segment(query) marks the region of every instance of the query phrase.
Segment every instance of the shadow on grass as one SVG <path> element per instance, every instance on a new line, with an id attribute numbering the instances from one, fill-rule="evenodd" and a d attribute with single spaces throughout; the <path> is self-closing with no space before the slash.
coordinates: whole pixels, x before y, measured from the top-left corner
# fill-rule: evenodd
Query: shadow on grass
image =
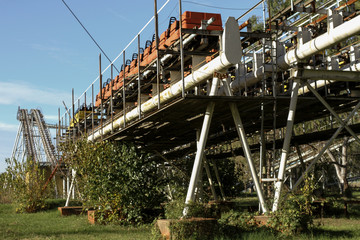
<path id="1" fill-rule="evenodd" d="M 338 230 L 322 229 L 317 228 L 313 229 L 311 234 L 304 234 L 304 239 L 339 239 L 350 238 L 354 237 L 354 234 L 349 230 Z"/>
<path id="2" fill-rule="evenodd" d="M 7 240 L 12 238 L 17 239 L 24 239 L 22 238 L 31 239 L 93 239 L 119 239 L 120 236 L 122 240 L 123 239 L 147 239 L 150 235 L 150 231 L 142 226 L 142 228 L 115 226 L 88 226 L 81 229 L 72 229 L 66 230 L 66 227 L 62 230 L 54 231 L 45 231 L 37 230 L 30 232 L 22 232 L 10 230 L 3 235 Z"/>

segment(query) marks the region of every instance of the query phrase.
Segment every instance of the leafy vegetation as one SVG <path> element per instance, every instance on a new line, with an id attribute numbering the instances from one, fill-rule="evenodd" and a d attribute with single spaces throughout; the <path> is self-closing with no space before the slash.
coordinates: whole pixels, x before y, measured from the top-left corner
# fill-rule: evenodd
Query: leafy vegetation
<path id="1" fill-rule="evenodd" d="M 96 209 L 99 222 L 130 223 L 136 223 L 151 222 L 154 217 L 152 213 L 153 209 L 159 206 L 164 200 L 164 195 L 162 191 L 164 182 L 159 176 L 158 162 L 145 153 L 140 151 L 130 144 L 111 142 L 103 142 L 91 143 L 84 139 L 73 143 L 69 143 L 62 147 L 64 161 L 72 168 L 76 170 L 79 187 L 84 203 L 84 205 Z"/>
<path id="2" fill-rule="evenodd" d="M 27 159 L 25 162 L 21 162 L 14 159 L 12 160 L 12 164 L 9 164 L 9 158 L 8 161 L 8 166 L 6 176 L 7 176 L 6 181 L 7 187 L 11 189 L 8 193 L 11 194 L 12 199 L 16 205 L 16 212 L 21 213 L 23 212 L 32 213 L 46 208 L 45 200 L 50 196 L 49 188 L 44 190 L 43 188 L 45 181 L 45 170 L 36 163 L 31 159 Z"/>

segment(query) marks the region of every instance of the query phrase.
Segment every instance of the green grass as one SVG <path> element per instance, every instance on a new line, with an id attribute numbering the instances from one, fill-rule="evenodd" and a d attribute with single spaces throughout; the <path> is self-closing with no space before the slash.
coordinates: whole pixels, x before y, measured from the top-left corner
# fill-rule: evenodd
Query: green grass
<path id="1" fill-rule="evenodd" d="M 57 209 L 50 210 L 33 214 L 16 214 L 13 206 L 9 204 L 0 204 L 0 239 L 84 239 L 88 240 L 95 239 L 150 239 L 152 225 L 146 225 L 138 227 L 110 225 L 106 226 L 102 225 L 90 225 L 87 221 L 87 216 L 83 215 L 79 216 L 75 216 L 61 217 Z M 303 234 L 298 235 L 292 238 L 282 238 L 285 239 L 303 240 L 308 239 L 320 240 L 337 239 L 360 239 L 360 219 L 356 218 L 347 219 L 345 218 L 325 218 L 315 220 L 315 227 L 311 233 Z M 269 231 L 260 230 L 255 232 L 244 232 L 238 237 L 231 238 L 247 240 L 253 239 L 270 240 L 280 239 Z M 228 239 L 219 237 L 215 239 L 223 240 Z"/>
<path id="2" fill-rule="evenodd" d="M 90 225 L 87 221 L 87 216 L 83 215 L 79 216 L 74 216 L 62 217 L 56 209 L 32 214 L 16 214 L 12 205 L 6 204 L 0 204 L 0 239 L 84 239 L 88 240 L 95 239 L 150 239 L 151 235 L 151 229 L 150 225 L 138 227 L 130 227 L 111 225 L 107 226 L 99 225 Z"/>

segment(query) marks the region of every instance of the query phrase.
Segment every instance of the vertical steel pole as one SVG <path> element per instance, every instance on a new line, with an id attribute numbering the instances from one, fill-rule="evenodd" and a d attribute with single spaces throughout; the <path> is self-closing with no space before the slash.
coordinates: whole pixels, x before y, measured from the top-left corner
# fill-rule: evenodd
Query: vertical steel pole
<path id="1" fill-rule="evenodd" d="M 300 79 L 294 79 L 293 84 L 290 103 L 288 116 L 287 121 L 286 130 L 282 151 L 280 162 L 279 170 L 278 174 L 277 181 L 275 184 L 275 193 L 273 206 L 272 211 L 277 211 L 280 198 L 281 191 L 283 184 L 285 172 L 286 162 L 287 164 L 287 158 L 290 146 L 291 137 L 292 137 L 295 114 L 298 96 L 298 91 L 300 83 Z"/>
<path id="2" fill-rule="evenodd" d="M 122 93 L 124 94 L 122 94 L 123 100 L 123 110 L 124 124 L 123 124 L 125 129 L 126 126 L 126 101 L 125 97 L 126 91 L 125 92 L 126 85 L 125 78 L 126 80 L 125 64 L 125 49 L 123 52 L 123 89 Z"/>
<path id="3" fill-rule="evenodd" d="M 69 132 L 68 133 L 66 137 L 67 137 L 69 141 L 71 137 L 70 119 L 70 113 L 67 113 L 66 111 L 65 116 L 65 125 L 67 128 Z M 68 114 L 69 116 L 69 127 L 67 123 L 68 118 Z"/>
<path id="4" fill-rule="evenodd" d="M 64 130 L 63 132 L 64 124 L 64 117 L 61 117 L 61 123 L 60 136 L 62 140 L 63 138 Z"/>
<path id="5" fill-rule="evenodd" d="M 92 89 L 91 87 L 92 91 L 92 103 L 91 110 L 92 112 L 91 111 L 92 123 L 92 139 L 94 142 L 94 107 L 95 109 L 94 100 L 94 84 L 92 84 Z"/>
<path id="6" fill-rule="evenodd" d="M 71 128 L 73 133 L 73 142 L 75 139 L 75 130 L 74 132 L 75 126 L 75 122 L 74 117 L 75 113 L 74 115 L 75 109 L 74 111 L 75 106 L 74 99 L 74 88 L 72 88 L 72 118 L 73 128 Z M 71 123 L 70 124 L 71 126 Z"/>
<path id="7" fill-rule="evenodd" d="M 216 161 L 212 161 L 213 167 L 215 174 L 217 180 L 219 185 L 220 191 L 221 194 L 224 201 L 226 200 L 225 194 L 224 192 L 222 183 L 220 178 L 218 169 L 216 163 Z"/>
<path id="8" fill-rule="evenodd" d="M 215 201 L 219 200 L 218 199 L 215 189 L 213 182 L 213 181 L 210 170 L 208 162 L 205 156 L 204 157 L 203 161 L 204 167 L 205 168 L 209 183 L 211 190 L 213 196 Z"/>
<path id="9" fill-rule="evenodd" d="M 110 109 L 111 113 L 111 131 L 113 134 L 113 85 L 114 81 L 113 76 L 113 64 L 111 64 L 111 81 L 110 85 L 111 89 L 111 97 L 110 101 L 111 107 Z"/>
<path id="10" fill-rule="evenodd" d="M 60 112 L 60 108 L 58 108 L 58 131 L 56 139 L 56 144 L 57 148 L 59 147 L 61 132 L 61 123 Z"/>
<path id="11" fill-rule="evenodd" d="M 103 130 L 102 132 L 103 126 L 103 102 L 102 87 L 103 89 L 102 84 L 102 72 L 101 68 L 102 70 L 101 63 L 101 52 L 99 55 L 99 76 L 100 92 L 100 112 L 101 110 L 100 117 L 101 117 L 100 122 L 100 126 L 101 132 L 100 130 L 101 137 L 101 141 L 103 137 Z"/>
<path id="12" fill-rule="evenodd" d="M 185 96 L 185 89 L 184 72 L 184 57 L 183 44 L 182 27 L 182 2 L 183 1 L 179 0 L 179 26 L 180 48 L 180 52 L 181 68 L 181 72 L 182 90 L 182 98 L 186 97 Z"/>
<path id="13" fill-rule="evenodd" d="M 190 202 L 195 200 L 195 189 L 198 182 L 200 170 L 201 170 L 203 157 L 204 155 L 204 151 L 208 135 L 212 117 L 214 112 L 215 102 L 210 102 L 207 106 L 200 135 L 199 141 L 197 145 L 197 150 L 195 158 L 194 164 L 188 189 L 185 204 L 189 204 Z M 211 89 L 210 96 L 216 95 L 218 86 L 219 79 L 218 76 L 214 76 Z M 185 208 L 183 212 L 185 216 L 187 213 L 187 208 Z"/>
<path id="14" fill-rule="evenodd" d="M 138 107 L 139 119 L 141 119 L 141 102 L 142 104 L 141 99 L 141 76 L 140 67 L 141 63 L 140 52 L 140 34 L 138 34 L 138 61 L 137 59 L 138 65 L 137 63 L 138 67 Z"/>
<path id="15" fill-rule="evenodd" d="M 63 178 L 63 193 L 62 191 L 63 195 L 64 200 L 66 196 L 66 179 L 64 175 Z"/>
<path id="16" fill-rule="evenodd" d="M 157 86 L 158 104 L 158 108 L 159 110 L 161 106 L 160 105 L 160 65 L 159 48 L 159 43 L 158 26 L 158 21 L 157 4 L 157 0 L 154 0 L 154 6 L 155 30 L 155 41 L 156 47 L 157 61 L 156 65 L 157 69 Z"/>
<path id="17" fill-rule="evenodd" d="M 84 92 L 84 102 L 85 106 L 84 119 L 84 130 L 86 136 L 87 134 L 87 101 L 86 92 Z"/>
<path id="18" fill-rule="evenodd" d="M 260 139 L 260 152 L 259 171 L 259 175 L 260 183 L 263 176 L 263 166 L 266 149 L 266 145 L 264 133 L 264 128 L 265 114 L 264 103 L 262 100 L 261 105 L 261 120 Z M 262 90 L 261 95 L 264 99 L 266 88 L 266 83 L 265 74 L 263 74 L 262 85 Z M 264 0 L 262 3 L 263 11 L 263 22 L 264 31 L 266 31 L 265 7 L 265 5 Z M 263 38 L 263 64 L 265 64 L 265 50 L 266 40 L 267 39 Z M 259 202 L 259 210 L 261 210 L 261 205 Z M 263 187 L 263 186 L 264 185 L 260 186 Z"/>
<path id="19" fill-rule="evenodd" d="M 77 126 L 79 134 L 80 132 L 80 115 L 81 117 L 80 108 L 80 97 L 78 100 L 78 119 L 76 120 L 77 122 Z"/>
<path id="20" fill-rule="evenodd" d="M 240 116 L 239 111 L 235 103 L 231 102 L 229 105 L 233 118 L 239 137 L 240 140 L 242 144 L 243 150 L 249 166 L 251 173 L 256 189 L 260 204 L 263 212 L 265 213 L 268 212 L 267 207 L 261 186 L 254 163 L 252 159 L 250 148 L 247 139 L 244 127 Z M 224 85 L 224 88 L 227 96 L 233 96 L 233 93 L 231 91 L 229 84 L 226 80 L 223 81 Z"/>
<path id="21" fill-rule="evenodd" d="M 67 194 L 69 197 L 70 193 L 70 181 L 69 172 L 67 172 L 66 181 Z"/>

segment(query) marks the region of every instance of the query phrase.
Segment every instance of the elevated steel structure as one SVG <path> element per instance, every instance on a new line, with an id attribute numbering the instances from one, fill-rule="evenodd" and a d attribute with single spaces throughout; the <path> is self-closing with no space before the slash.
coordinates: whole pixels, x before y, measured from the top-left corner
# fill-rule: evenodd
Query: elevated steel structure
<path id="1" fill-rule="evenodd" d="M 205 160 L 208 147 L 218 145 L 230 140 L 239 139 L 243 148 L 237 152 L 244 155 L 247 160 L 257 192 L 262 211 L 276 211 L 287 173 L 298 160 L 288 160 L 292 146 L 312 141 L 327 140 L 322 149 L 312 157 L 310 162 L 292 187 L 295 189 L 325 151 L 334 144 L 334 140 L 340 136 L 347 135 L 358 141 L 359 128 L 357 124 L 350 126 L 349 121 L 358 113 L 360 94 L 360 54 L 358 40 L 360 29 L 360 11 L 354 7 L 355 0 L 349 1 L 342 5 L 337 1 L 331 1 L 321 4 L 316 1 L 303 1 L 299 0 L 276 16 L 269 16 L 264 31 L 252 32 L 248 21 L 239 26 L 237 19 L 230 17 L 220 29 L 217 24 L 219 16 L 185 12 L 179 14 L 180 24 L 175 20 L 170 23 L 167 31 L 146 44 L 144 49 L 140 48 L 140 33 L 133 39 L 138 39 L 138 51 L 129 62 L 125 61 L 125 49 L 122 53 L 124 61 L 122 71 L 117 77 L 111 76 L 108 82 L 102 84 L 103 73 L 100 68 L 100 89 L 95 103 L 94 83 L 91 87 L 91 105 L 87 106 L 86 91 L 77 102 L 78 110 L 74 111 L 76 102 L 72 103 L 72 117 L 69 111 L 59 118 L 59 125 L 71 126 L 65 131 L 59 130 L 61 140 L 69 140 L 86 134 L 89 141 L 105 140 L 132 141 L 139 147 L 162 154 L 166 158 L 176 159 L 186 154 L 194 156 L 195 160 L 187 195 L 186 202 L 196 199 L 196 190 Z M 318 134 L 293 135 L 293 125 L 330 116 L 340 124 L 338 128 Z M 271 209 L 267 206 L 262 191 L 261 182 L 274 181 L 274 203 Z M 260 142 L 254 150 L 261 152 L 259 170 L 255 167 L 249 141 L 252 137 L 260 138 Z M 271 178 L 266 178 L 262 171 L 266 151 L 272 151 L 271 163 L 272 169 Z M 195 15 L 202 19 L 194 25 L 189 25 Z M 275 134 L 285 128 L 281 139 Z M 349 113 L 345 119 L 340 118 L 339 113 Z M 144 60 L 145 56 L 150 56 L 152 50 L 152 58 Z M 155 19 L 159 12 L 155 9 Z"/>

